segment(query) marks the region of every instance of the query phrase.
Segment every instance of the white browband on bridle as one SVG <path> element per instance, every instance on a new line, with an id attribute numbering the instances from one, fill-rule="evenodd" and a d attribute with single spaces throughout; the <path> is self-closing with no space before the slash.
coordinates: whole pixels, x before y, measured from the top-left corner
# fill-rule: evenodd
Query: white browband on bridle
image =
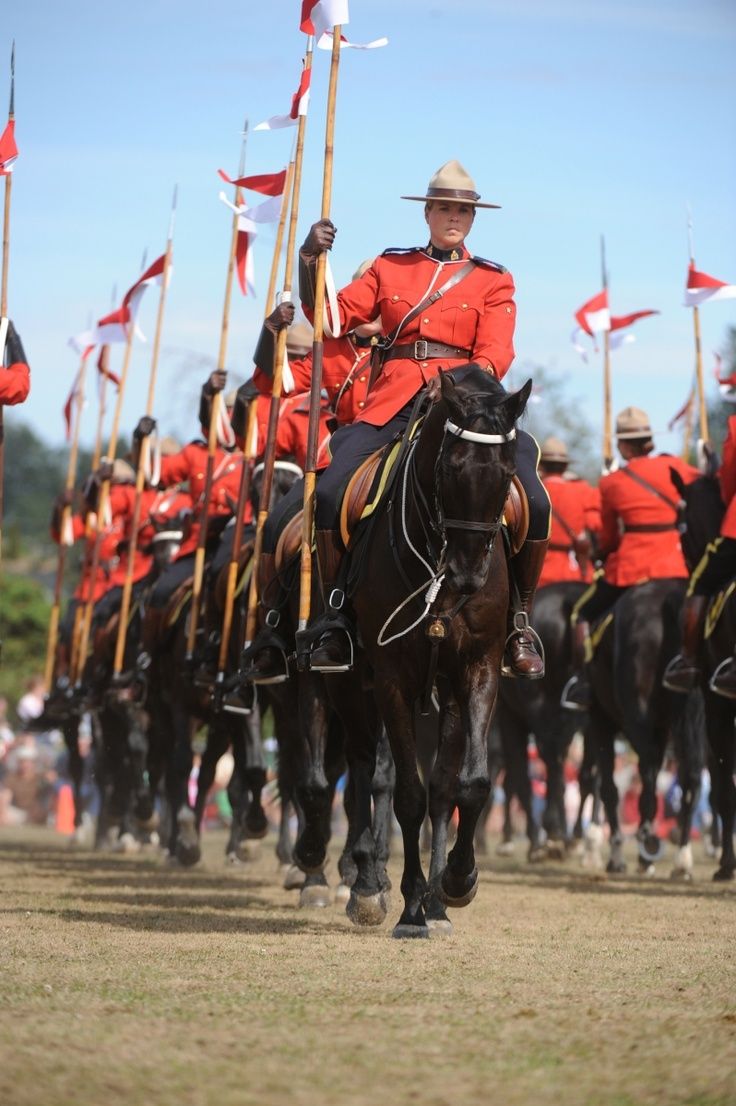
<path id="1" fill-rule="evenodd" d="M 183 537 L 183 530 L 164 530 L 156 533 L 152 539 L 152 542 L 155 543 L 169 540 L 180 541 Z"/>
<path id="2" fill-rule="evenodd" d="M 282 472 L 288 472 L 293 474 L 300 478 L 304 475 L 302 468 L 294 462 L 277 460 L 273 463 L 275 468 Z M 264 462 L 259 462 L 255 467 L 253 471 L 253 478 L 261 474 L 264 468 Z"/>
<path id="3" fill-rule="evenodd" d="M 448 419 L 445 423 L 445 431 L 450 433 L 465 440 L 481 444 L 503 444 L 515 439 L 517 430 L 513 428 L 505 434 L 494 434 L 475 432 L 463 429 Z"/>

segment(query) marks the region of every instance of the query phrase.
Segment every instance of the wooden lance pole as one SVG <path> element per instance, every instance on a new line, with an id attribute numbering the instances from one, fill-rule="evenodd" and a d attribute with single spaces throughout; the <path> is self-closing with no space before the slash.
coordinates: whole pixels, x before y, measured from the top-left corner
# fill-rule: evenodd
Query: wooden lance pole
<path id="1" fill-rule="evenodd" d="M 186 662 L 191 665 L 193 659 L 200 611 L 205 562 L 209 503 L 212 489 L 217 442 L 217 434 L 220 417 L 221 393 L 215 391 L 211 401 L 208 435 L 208 449 L 205 481 L 199 518 L 198 542 L 195 557 L 192 599 L 189 619 L 186 652 Z M 234 211 L 228 263 L 217 366 L 217 370 L 225 370 L 232 289 L 236 255 L 239 216 Z M 248 129 L 247 118 L 244 123 L 238 176 L 243 177 L 245 170 L 245 157 Z M 240 188 L 235 188 L 235 207 L 241 204 Z"/>
<path id="2" fill-rule="evenodd" d="M 101 544 L 110 495 L 110 479 L 104 479 L 99 492 L 96 515 L 96 528 L 94 548 L 90 568 L 89 587 L 82 620 L 78 653 L 76 659 L 75 685 L 80 685 L 88 650 L 94 600 L 94 586 L 99 568 Z M 114 463 L 116 453 L 122 407 L 132 352 L 133 341 L 135 330 L 135 321 L 131 318 L 128 327 L 124 356 L 106 459 Z"/>
<path id="3" fill-rule="evenodd" d="M 304 499 L 301 556 L 299 614 L 298 630 L 304 632 L 309 622 L 311 603 L 312 562 L 312 536 L 316 479 L 316 466 L 319 443 L 319 425 L 321 402 L 323 345 L 323 322 L 325 298 L 325 279 L 327 254 L 324 250 L 318 257 L 316 271 L 313 348 L 307 452 L 304 482 Z M 339 67 L 341 28 L 336 25 L 333 31 L 333 44 L 328 92 L 321 215 L 322 220 L 329 218 L 331 208 L 334 130 L 338 72 Z"/>
<path id="4" fill-rule="evenodd" d="M 238 569 L 238 560 L 242 539 L 246 506 L 250 495 L 253 465 L 257 450 L 257 437 L 256 426 L 258 401 L 255 397 L 249 404 L 242 455 L 242 467 L 231 558 L 228 571 L 216 683 L 221 686 L 224 681 L 227 657 L 232 629 L 233 615 Z M 293 156 L 288 167 L 277 230 L 265 309 L 265 317 L 269 315 L 274 298 L 279 260 L 282 248 L 295 162 Z M 253 560 L 254 569 L 251 578 L 256 575 L 255 568 L 257 562 Z"/>
<path id="5" fill-rule="evenodd" d="M 127 557 L 126 573 L 121 601 L 112 677 L 117 677 L 122 670 L 133 583 L 134 570 L 138 544 L 142 499 L 146 475 L 150 468 L 150 438 L 146 435 L 141 442 L 137 467 L 135 495 Z M 151 418 L 153 411 L 158 363 L 168 282 L 173 250 L 173 239 L 177 200 L 177 185 L 174 189 L 162 278 L 151 363 L 147 401 L 145 414 Z"/>
<path id="6" fill-rule="evenodd" d="M 269 510 L 274 469 L 279 410 L 281 400 L 283 368 L 286 351 L 287 332 L 284 327 L 277 335 L 272 372 L 272 389 L 263 465 L 263 475 L 254 543 L 253 558 L 254 569 L 251 576 L 246 624 L 245 645 L 249 645 L 255 636 L 257 624 L 258 592 L 258 569 L 263 543 L 263 529 Z M 291 205 L 281 302 L 291 301 L 295 249 L 307 116 L 299 114 L 291 194 Z M 309 35 L 304 63 L 305 70 L 311 69 L 313 54 L 313 38 Z M 282 218 L 286 214 L 282 208 Z"/>
<path id="7" fill-rule="evenodd" d="M 65 504 L 61 513 L 60 528 L 60 535 L 53 601 L 49 624 L 44 678 L 47 694 L 50 690 L 53 681 L 65 563 L 67 546 L 65 539 L 66 533 L 71 523 L 72 513 L 71 504 Z M 81 421 L 85 398 L 86 371 L 88 356 L 82 355 L 77 375 L 75 395 L 76 405 L 74 427 L 66 474 L 65 491 L 69 493 L 73 492 L 76 479 Z"/>
<path id="8" fill-rule="evenodd" d="M 2 270 L 0 285 L 0 317 L 6 318 L 8 313 L 8 280 L 10 245 L 10 216 L 13 173 L 8 171 L 5 176 L 3 231 Z M 0 563 L 2 559 L 2 534 L 4 515 L 4 431 L 3 408 L 0 404 Z M 15 117 L 14 104 L 15 42 L 12 43 L 10 68 L 11 72 L 10 97 L 8 119 L 8 123 L 13 124 Z M 0 359 L 5 351 L 0 350 Z"/>
<path id="9" fill-rule="evenodd" d="M 611 385 L 610 356 L 610 332 L 607 328 L 604 332 L 603 399 L 603 460 L 604 472 L 610 471 L 613 461 L 612 430 L 612 408 Z M 605 240 L 601 234 L 601 254 L 602 280 L 604 291 L 608 292 L 608 277 L 605 254 Z"/>
<path id="10" fill-rule="evenodd" d="M 699 435 L 701 441 L 705 442 L 709 441 L 709 430 L 702 355 L 700 318 L 698 304 L 693 304 L 693 315 L 694 336 L 695 348 L 695 370 L 697 386 Z M 688 240 L 690 265 L 694 268 L 695 264 L 693 238 L 693 226 L 691 213 L 688 208 Z"/>

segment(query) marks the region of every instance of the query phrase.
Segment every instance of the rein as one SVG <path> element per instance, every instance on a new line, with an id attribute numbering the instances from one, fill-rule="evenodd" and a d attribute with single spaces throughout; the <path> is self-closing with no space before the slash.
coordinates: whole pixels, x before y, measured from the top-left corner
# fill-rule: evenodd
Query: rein
<path id="1" fill-rule="evenodd" d="M 387 618 L 378 634 L 377 643 L 381 648 L 413 631 L 429 615 L 441 589 L 445 576 L 445 557 L 448 529 L 457 529 L 488 534 L 486 553 L 491 551 L 497 535 L 502 526 L 503 510 L 508 492 L 508 484 L 502 498 L 500 512 L 495 521 L 489 522 L 450 518 L 445 515 L 442 499 L 440 479 L 446 443 L 455 438 L 483 445 L 502 445 L 514 440 L 517 436 L 515 427 L 505 433 L 483 433 L 468 430 L 447 419 L 443 429 L 443 436 L 434 467 L 434 515 L 417 476 L 415 452 L 419 437 L 409 446 L 402 475 L 400 506 L 400 524 L 405 544 L 428 573 L 428 578 L 406 597 Z M 466 594 L 447 612 L 433 621 L 429 628 L 429 635 L 432 641 L 432 657 L 428 681 L 431 685 L 436 667 L 439 644 L 446 637 L 447 627 L 471 596 Z M 398 614 L 424 591 L 424 611 L 411 625 L 389 637 L 384 636 Z M 428 560 L 417 549 L 409 536 L 407 524 L 407 501 L 410 483 L 416 517 L 421 527 L 426 544 Z M 409 585 L 408 578 L 401 564 L 397 547 L 392 541 L 393 555 L 402 578 Z M 441 541 L 439 555 L 435 552 L 432 533 Z"/>

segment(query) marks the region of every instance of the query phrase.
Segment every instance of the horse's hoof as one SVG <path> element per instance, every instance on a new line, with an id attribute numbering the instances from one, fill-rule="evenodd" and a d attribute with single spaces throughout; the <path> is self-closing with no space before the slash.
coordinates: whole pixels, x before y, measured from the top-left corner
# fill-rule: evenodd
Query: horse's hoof
<path id="1" fill-rule="evenodd" d="M 245 863 L 258 859 L 260 852 L 260 842 L 256 839 L 251 839 L 247 838 L 239 842 L 236 848 L 236 854 L 239 860 Z"/>
<path id="2" fill-rule="evenodd" d="M 616 860 L 610 859 L 606 866 L 606 872 L 610 874 L 624 874 L 627 869 L 626 863 L 622 860 Z"/>
<path id="3" fill-rule="evenodd" d="M 179 862 L 182 866 L 187 868 L 195 866 L 201 860 L 201 851 L 198 843 L 193 845 L 187 843 L 179 840 L 176 847 L 176 856 Z"/>
<path id="4" fill-rule="evenodd" d="M 160 838 L 157 831 L 154 830 L 144 835 L 141 841 L 141 850 L 147 853 L 157 852 L 160 846 Z"/>
<path id="5" fill-rule="evenodd" d="M 676 881 L 691 882 L 693 864 L 691 843 L 679 847 L 676 853 L 672 870 L 670 874 L 670 879 Z"/>
<path id="6" fill-rule="evenodd" d="M 305 885 L 305 874 L 296 864 L 287 865 L 283 880 L 283 888 L 288 891 L 293 890 L 299 890 Z"/>
<path id="7" fill-rule="evenodd" d="M 712 879 L 716 882 L 728 882 L 736 879 L 736 873 L 733 868 L 720 866 L 714 873 Z"/>
<path id="8" fill-rule="evenodd" d="M 225 864 L 230 867 L 239 868 L 245 865 L 238 855 L 236 851 L 230 851 L 226 853 L 225 860 Z"/>
<path id="9" fill-rule="evenodd" d="M 514 855 L 515 849 L 514 841 L 501 841 L 496 846 L 495 853 L 499 856 L 510 856 Z"/>
<path id="10" fill-rule="evenodd" d="M 447 938 L 453 936 L 453 925 L 449 919 L 427 919 L 427 926 L 429 930 L 429 935 L 431 939 Z"/>
<path id="11" fill-rule="evenodd" d="M 260 840 L 266 837 L 269 831 L 269 825 L 265 815 L 261 811 L 260 816 L 254 816 L 251 822 L 246 816 L 245 824 L 245 828 L 248 838 L 255 840 Z"/>
<path id="12" fill-rule="evenodd" d="M 397 939 L 411 939 L 422 938 L 426 939 L 430 937 L 430 931 L 427 925 L 414 925 L 399 923 L 394 928 L 392 932 L 392 938 Z"/>
<path id="13" fill-rule="evenodd" d="M 134 855 L 140 852 L 141 848 L 141 844 L 132 833 L 126 832 L 121 835 L 116 844 L 115 851 L 124 855 Z"/>
<path id="14" fill-rule="evenodd" d="M 692 882 L 693 879 L 692 872 L 686 869 L 676 867 L 672 869 L 670 876 L 670 880 L 677 882 Z"/>
<path id="15" fill-rule="evenodd" d="M 332 896 L 329 887 L 324 884 L 310 884 L 302 887 L 299 899 L 299 906 L 303 909 L 319 909 L 331 906 L 332 902 Z"/>
<path id="16" fill-rule="evenodd" d="M 475 868 L 468 878 L 473 883 L 469 883 L 466 890 L 462 893 L 458 895 L 449 893 L 445 883 L 449 871 L 445 869 L 439 878 L 436 889 L 437 896 L 444 905 L 450 908 L 462 908 L 468 905 L 472 902 L 476 895 L 478 887 L 478 872 Z"/>
<path id="17" fill-rule="evenodd" d="M 353 924 L 360 927 L 366 927 L 382 925 L 385 920 L 387 913 L 386 897 L 382 892 L 368 896 L 359 895 L 351 890 L 346 909 L 346 914 Z"/>
<path id="18" fill-rule="evenodd" d="M 649 879 L 654 877 L 656 873 L 656 869 L 654 864 L 646 861 L 641 855 L 638 862 L 638 873 L 643 876 Z"/>
<path id="19" fill-rule="evenodd" d="M 713 845 L 711 841 L 706 841 L 704 848 L 704 852 L 707 859 L 713 859 L 717 856 L 719 851 L 717 847 Z"/>
<path id="20" fill-rule="evenodd" d="M 527 857 L 528 863 L 539 863 L 545 861 L 547 858 L 548 854 L 546 845 L 536 845 L 534 846 L 530 846 Z"/>
<path id="21" fill-rule="evenodd" d="M 162 862 L 166 868 L 177 868 L 181 867 L 181 863 L 177 855 L 173 853 L 167 852 L 162 856 Z"/>
<path id="22" fill-rule="evenodd" d="M 345 883 L 341 882 L 335 890 L 334 899 L 335 904 L 341 906 L 346 906 L 350 898 L 351 892 L 351 888 Z"/>
<path id="23" fill-rule="evenodd" d="M 664 852 L 664 843 L 654 833 L 648 833 L 638 842 L 639 855 L 642 861 L 650 864 L 655 862 L 661 858 Z"/>
<path id="24" fill-rule="evenodd" d="M 548 839 L 546 846 L 546 855 L 549 860 L 561 861 L 565 859 L 567 854 L 567 850 L 564 840 L 560 839 Z"/>

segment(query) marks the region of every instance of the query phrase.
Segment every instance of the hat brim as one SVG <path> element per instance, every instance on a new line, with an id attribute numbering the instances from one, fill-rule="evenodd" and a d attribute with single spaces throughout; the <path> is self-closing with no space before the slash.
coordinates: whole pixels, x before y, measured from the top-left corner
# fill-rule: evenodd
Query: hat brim
<path id="1" fill-rule="evenodd" d="M 615 432 L 615 438 L 622 440 L 630 439 L 632 440 L 651 439 L 653 436 L 653 431 L 648 426 L 647 428 L 627 431 Z"/>
<path id="2" fill-rule="evenodd" d="M 465 199 L 455 199 L 446 197 L 430 196 L 401 196 L 400 199 L 426 203 L 432 201 L 445 202 L 470 205 L 477 208 L 496 209 L 500 209 L 501 205 Z"/>

